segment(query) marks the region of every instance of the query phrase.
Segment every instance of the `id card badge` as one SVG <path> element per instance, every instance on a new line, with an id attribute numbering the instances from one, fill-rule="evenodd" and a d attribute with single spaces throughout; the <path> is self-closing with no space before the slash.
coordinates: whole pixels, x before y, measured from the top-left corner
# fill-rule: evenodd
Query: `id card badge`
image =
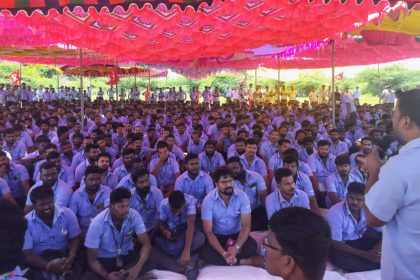
<path id="1" fill-rule="evenodd" d="M 116 267 L 118 268 L 122 268 L 123 266 L 123 260 L 121 255 L 119 255 L 116 259 Z"/>

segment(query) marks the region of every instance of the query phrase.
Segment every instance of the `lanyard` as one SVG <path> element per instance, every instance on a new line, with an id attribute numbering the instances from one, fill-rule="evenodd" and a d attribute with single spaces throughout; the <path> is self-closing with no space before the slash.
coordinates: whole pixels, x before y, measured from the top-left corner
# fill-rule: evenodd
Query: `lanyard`
<path id="1" fill-rule="evenodd" d="M 112 233 L 115 245 L 117 248 L 117 252 L 120 257 L 122 254 L 122 245 L 124 237 L 124 235 L 122 235 L 120 242 L 120 244 L 118 245 L 115 234 L 114 229 L 114 227 L 111 227 L 112 231 Z"/>

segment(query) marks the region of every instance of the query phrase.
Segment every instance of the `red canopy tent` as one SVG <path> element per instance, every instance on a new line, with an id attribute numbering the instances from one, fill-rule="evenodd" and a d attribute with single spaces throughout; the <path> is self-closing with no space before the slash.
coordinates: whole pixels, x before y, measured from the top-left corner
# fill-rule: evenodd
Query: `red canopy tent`
<path id="1" fill-rule="evenodd" d="M 148 64 L 159 62 L 163 64 L 169 60 L 175 59 L 185 61 L 203 58 L 228 56 L 250 48 L 256 48 L 266 44 L 278 45 L 304 43 L 325 38 L 336 39 L 340 38 L 344 32 L 352 32 L 364 24 L 379 20 L 389 3 L 381 0 L 376 6 L 371 0 L 365 0 L 359 4 L 351 0 L 344 2 L 333 0 L 325 4 L 322 0 L 306 1 L 249 0 L 225 1 L 215 0 L 211 6 L 204 5 L 197 11 L 188 7 L 183 12 L 177 5 L 169 9 L 163 5 L 155 9 L 147 3 L 142 8 L 132 5 L 127 10 L 117 6 L 113 11 L 90 9 L 87 13 L 81 8 L 70 9 L 64 8 L 63 13 L 53 10 L 46 15 L 36 12 L 29 16 L 20 13 L 15 17 L 19 22 L 43 34 L 39 38 L 39 44 L 44 45 L 54 42 L 80 47 L 123 60 Z M 8 11 L 0 12 L 6 17 L 11 16 Z"/>

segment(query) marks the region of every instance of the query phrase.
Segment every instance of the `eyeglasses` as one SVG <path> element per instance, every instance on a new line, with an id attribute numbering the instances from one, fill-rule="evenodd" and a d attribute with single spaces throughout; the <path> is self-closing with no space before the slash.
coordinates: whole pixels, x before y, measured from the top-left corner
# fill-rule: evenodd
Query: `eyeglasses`
<path id="1" fill-rule="evenodd" d="M 264 253 L 265 256 L 267 249 L 268 248 L 269 248 L 275 251 L 282 252 L 282 250 L 273 246 L 269 244 L 268 239 L 268 237 L 264 237 L 262 244 Z"/>
<path id="2" fill-rule="evenodd" d="M 225 180 L 221 180 L 217 183 L 225 185 L 232 183 L 234 181 L 232 179 L 229 179 Z"/>

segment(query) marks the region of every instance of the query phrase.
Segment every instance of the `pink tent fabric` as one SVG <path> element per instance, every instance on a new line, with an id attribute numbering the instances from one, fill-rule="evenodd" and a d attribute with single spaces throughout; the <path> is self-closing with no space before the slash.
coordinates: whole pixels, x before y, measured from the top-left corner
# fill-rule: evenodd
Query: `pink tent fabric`
<path id="1" fill-rule="evenodd" d="M 39 45 L 44 45 L 54 41 L 88 49 L 92 51 L 125 60 L 147 64 L 157 63 L 164 64 L 174 59 L 185 61 L 216 57 L 224 57 L 241 52 L 245 49 L 256 48 L 266 44 L 278 45 L 304 43 L 325 38 L 338 39 L 345 32 L 352 32 L 362 25 L 379 19 L 388 5 L 387 1 L 381 1 L 376 5 L 369 0 L 363 1 L 359 4 L 355 0 L 342 3 L 338 0 L 332 0 L 327 3 L 321 0 L 308 1 L 300 0 L 279 1 L 275 0 L 228 0 L 224 2 L 216 0 L 211 6 L 204 6 L 197 11 L 188 7 L 183 11 L 178 7 L 167 8 L 163 5 L 155 9 L 146 3 L 142 8 L 131 6 L 126 10 L 117 7 L 113 11 L 90 9 L 88 13 L 81 9 L 64 9 L 63 14 L 53 10 L 47 15 L 35 12 L 30 17 L 24 14 L 19 14 L 15 17 L 19 22 L 32 28 L 42 34 L 39 38 Z M 2 11 L 2 15 L 7 15 L 8 11 Z M 378 18 L 372 18 L 372 14 L 377 14 Z"/>

